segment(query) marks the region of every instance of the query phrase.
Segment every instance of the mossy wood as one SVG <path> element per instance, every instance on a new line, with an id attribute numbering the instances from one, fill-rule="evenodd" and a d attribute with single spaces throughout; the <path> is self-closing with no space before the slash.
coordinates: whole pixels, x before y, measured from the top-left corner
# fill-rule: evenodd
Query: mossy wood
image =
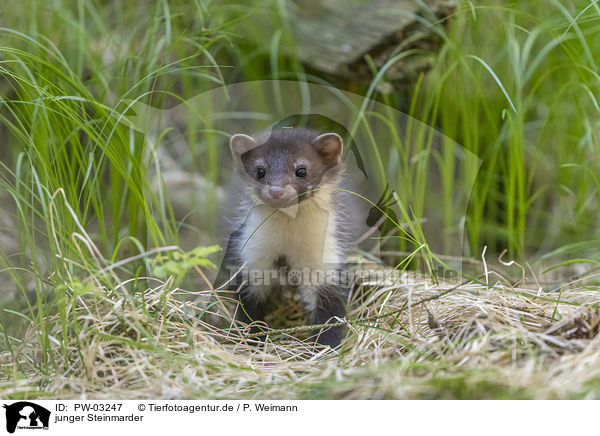
<path id="1" fill-rule="evenodd" d="M 433 64 L 433 58 L 441 43 L 440 32 L 447 23 L 449 17 L 455 9 L 455 3 L 451 1 L 429 0 L 373 0 L 360 2 L 348 0 L 298 0 L 289 3 L 293 17 L 293 24 L 300 60 L 310 67 L 330 75 L 355 80 L 372 80 L 373 72 L 367 60 L 367 56 L 371 58 L 377 70 L 396 54 L 407 49 L 422 49 L 416 54 L 403 57 L 390 67 L 386 74 L 386 79 L 397 84 L 412 82 L 419 73 L 428 69 Z"/>

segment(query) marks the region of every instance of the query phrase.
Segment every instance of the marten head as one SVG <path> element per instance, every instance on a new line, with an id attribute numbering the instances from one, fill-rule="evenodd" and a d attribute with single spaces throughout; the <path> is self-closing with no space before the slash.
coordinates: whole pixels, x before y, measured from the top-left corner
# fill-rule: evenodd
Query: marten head
<path id="1" fill-rule="evenodd" d="M 322 134 L 305 128 L 296 127 L 276 129 L 253 137 L 242 134 L 235 134 L 230 141 L 230 148 L 236 164 L 236 169 L 255 200 L 277 208 L 286 207 L 316 195 L 322 189 L 335 187 L 341 169 L 343 145 L 341 137 L 335 133 Z"/>

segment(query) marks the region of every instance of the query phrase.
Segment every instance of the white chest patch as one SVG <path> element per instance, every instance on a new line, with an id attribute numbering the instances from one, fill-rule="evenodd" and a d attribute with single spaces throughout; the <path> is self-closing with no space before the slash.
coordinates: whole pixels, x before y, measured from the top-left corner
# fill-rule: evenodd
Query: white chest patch
<path id="1" fill-rule="evenodd" d="M 268 270 L 276 268 L 281 259 L 285 259 L 286 266 L 291 269 L 301 269 L 307 267 L 313 269 L 324 269 L 340 263 L 339 249 L 336 237 L 336 219 L 334 211 L 324 207 L 329 203 L 315 198 L 311 198 L 301 202 L 294 207 L 280 210 L 263 205 L 257 206 L 249 211 L 244 225 L 239 246 L 241 257 L 249 269 Z"/>

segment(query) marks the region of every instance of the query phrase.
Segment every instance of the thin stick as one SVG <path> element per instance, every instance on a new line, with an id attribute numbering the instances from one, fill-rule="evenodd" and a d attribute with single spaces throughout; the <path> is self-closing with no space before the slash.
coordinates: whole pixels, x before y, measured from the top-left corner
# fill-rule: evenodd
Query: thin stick
<path id="1" fill-rule="evenodd" d="M 406 304 L 403 308 L 390 311 L 380 315 L 376 315 L 361 319 L 355 320 L 348 320 L 332 323 L 309 325 L 283 329 L 279 329 L 254 333 L 244 336 L 247 338 L 251 338 L 267 336 L 278 334 L 284 334 L 291 333 L 335 327 L 347 325 L 360 325 L 365 323 L 392 316 L 402 312 L 406 309 Z M 465 281 L 436 295 L 424 298 L 411 305 L 414 307 L 442 297 L 471 282 L 471 280 L 465 280 Z"/>

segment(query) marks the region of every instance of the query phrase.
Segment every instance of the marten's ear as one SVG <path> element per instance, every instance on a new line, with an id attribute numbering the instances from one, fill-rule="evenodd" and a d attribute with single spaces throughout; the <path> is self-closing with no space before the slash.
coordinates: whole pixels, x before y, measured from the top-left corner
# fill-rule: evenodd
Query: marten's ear
<path id="1" fill-rule="evenodd" d="M 251 137 L 247 135 L 243 134 L 236 134 L 231 137 L 230 142 L 230 146 L 231 152 L 233 156 L 236 161 L 240 158 L 241 154 L 242 154 L 257 146 L 255 140 Z"/>
<path id="2" fill-rule="evenodd" d="M 315 148 L 319 153 L 327 164 L 332 167 L 341 163 L 341 159 L 343 148 L 343 142 L 341 137 L 335 133 L 326 133 L 317 137 L 312 143 Z"/>

